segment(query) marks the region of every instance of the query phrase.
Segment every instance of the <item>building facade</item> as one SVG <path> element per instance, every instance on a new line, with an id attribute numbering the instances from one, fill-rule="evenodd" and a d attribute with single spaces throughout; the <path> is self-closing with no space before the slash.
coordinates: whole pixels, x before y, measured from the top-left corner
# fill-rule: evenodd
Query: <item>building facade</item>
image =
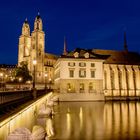
<path id="1" fill-rule="evenodd" d="M 140 96 L 140 56 L 139 54 L 135 52 L 121 51 L 103 50 L 94 50 L 94 52 L 98 54 L 109 55 L 108 59 L 104 62 L 103 67 L 104 70 L 103 90 L 105 97 L 110 99 L 113 98 L 117 98 L 115 99 L 122 97 L 122 98 L 129 97 L 136 97 Z"/>
<path id="2" fill-rule="evenodd" d="M 126 99 L 126 97 L 135 98 L 139 97 L 140 95 L 140 55 L 137 53 L 133 52 L 129 52 L 126 50 L 121 51 L 109 50 L 99 50 L 95 49 L 91 50 L 79 49 L 75 49 L 74 51 L 70 52 L 65 55 L 63 55 L 59 58 L 58 59 L 55 64 L 55 85 L 56 89 L 62 93 L 75 93 L 94 94 L 103 94 L 106 99 Z"/>
<path id="3" fill-rule="evenodd" d="M 40 15 L 38 14 L 35 19 L 34 24 L 34 29 L 31 34 L 30 32 L 30 28 L 27 18 L 23 24 L 22 29 L 22 33 L 20 37 L 19 37 L 18 56 L 18 67 L 23 62 L 28 64 L 28 67 L 31 74 L 34 75 L 34 71 L 35 73 L 35 79 L 36 83 L 44 83 L 49 80 L 53 82 L 53 65 L 55 62 L 57 58 L 57 56 L 52 54 L 46 53 L 45 52 L 45 34 L 43 30 L 43 25 L 42 20 Z M 33 61 L 36 61 L 36 63 L 34 66 Z M 47 71 L 50 70 L 51 72 L 51 74 Z M 47 74 L 47 77 L 45 77 L 45 74 Z"/>
<path id="4" fill-rule="evenodd" d="M 77 48 L 72 52 L 68 53 L 67 55 L 63 55 L 59 58 L 55 64 L 54 69 L 55 67 L 55 87 L 62 93 L 101 93 L 103 88 L 103 62 L 105 61 L 106 57 L 106 56 L 101 55 L 97 55 L 89 50 L 86 50 Z"/>

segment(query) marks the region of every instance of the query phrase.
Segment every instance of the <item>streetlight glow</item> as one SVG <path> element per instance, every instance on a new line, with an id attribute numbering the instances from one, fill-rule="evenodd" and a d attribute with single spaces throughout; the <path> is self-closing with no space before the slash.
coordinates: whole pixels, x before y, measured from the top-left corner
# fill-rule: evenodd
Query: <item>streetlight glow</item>
<path id="1" fill-rule="evenodd" d="M 19 82 L 23 81 L 22 80 L 21 76 L 20 78 L 19 76 Z"/>
<path id="2" fill-rule="evenodd" d="M 0 73 L 1 78 L 3 75 L 3 73 Z"/>
<path id="3" fill-rule="evenodd" d="M 37 61 L 35 60 L 33 60 L 33 65 L 36 65 L 37 63 Z"/>

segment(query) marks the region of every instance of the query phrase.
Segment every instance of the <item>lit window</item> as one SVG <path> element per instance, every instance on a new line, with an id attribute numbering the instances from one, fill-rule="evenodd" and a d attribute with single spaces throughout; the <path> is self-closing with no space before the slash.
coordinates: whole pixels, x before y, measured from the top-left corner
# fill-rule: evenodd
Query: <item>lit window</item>
<path id="1" fill-rule="evenodd" d="M 80 91 L 78 92 L 83 93 L 84 91 L 84 83 L 80 83 L 79 87 L 81 88 L 79 89 Z"/>
<path id="2" fill-rule="evenodd" d="M 89 83 L 89 90 L 93 90 L 93 84 L 91 83 Z"/>
<path id="3" fill-rule="evenodd" d="M 69 73 L 69 77 L 74 77 L 74 70 L 71 70 L 70 68 Z"/>
<path id="4" fill-rule="evenodd" d="M 81 69 L 80 71 L 79 69 L 79 77 L 86 77 L 86 70 L 85 69 Z"/>
<path id="5" fill-rule="evenodd" d="M 80 90 L 84 90 L 84 83 L 80 83 Z"/>
<path id="6" fill-rule="evenodd" d="M 91 70 L 91 78 L 95 78 L 95 71 L 93 70 Z"/>
<path id="7" fill-rule="evenodd" d="M 86 63 L 82 62 L 80 63 L 79 64 L 80 67 L 85 67 L 86 65 Z"/>
<path id="8" fill-rule="evenodd" d="M 74 92 L 74 88 L 71 83 L 67 83 L 67 92 L 69 93 Z"/>

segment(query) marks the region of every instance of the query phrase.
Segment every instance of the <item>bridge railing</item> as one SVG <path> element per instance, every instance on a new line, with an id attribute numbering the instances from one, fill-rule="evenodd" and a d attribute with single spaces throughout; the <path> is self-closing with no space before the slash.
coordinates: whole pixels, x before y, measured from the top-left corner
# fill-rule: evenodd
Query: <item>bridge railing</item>
<path id="1" fill-rule="evenodd" d="M 17 91 L 4 91 L 0 92 L 0 105 L 5 104 L 7 103 L 16 101 L 21 100 L 28 100 L 33 99 L 33 93 L 32 95 L 33 91 L 31 90 L 21 90 Z M 42 96 L 43 95 L 48 92 L 50 92 L 43 89 L 39 89 L 41 90 L 37 90 L 36 97 Z"/>

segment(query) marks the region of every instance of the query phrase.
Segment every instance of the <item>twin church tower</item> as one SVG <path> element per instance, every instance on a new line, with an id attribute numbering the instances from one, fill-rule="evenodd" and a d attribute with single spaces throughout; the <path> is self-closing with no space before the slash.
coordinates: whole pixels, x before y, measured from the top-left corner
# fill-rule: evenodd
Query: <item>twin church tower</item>
<path id="1" fill-rule="evenodd" d="M 33 62 L 35 59 L 37 63 L 35 67 L 36 77 L 36 82 L 40 83 L 44 82 L 45 68 L 45 62 L 44 64 L 45 58 L 44 60 L 46 54 L 45 53 L 45 34 L 43 30 L 43 27 L 42 20 L 39 13 L 38 14 L 35 19 L 34 24 L 34 29 L 31 34 L 30 29 L 30 27 L 28 22 L 26 18 L 25 22 L 23 24 L 22 29 L 22 33 L 19 38 L 18 55 L 18 65 L 19 67 L 21 63 L 27 63 L 28 65 L 29 70 L 33 75 L 34 67 Z"/>

